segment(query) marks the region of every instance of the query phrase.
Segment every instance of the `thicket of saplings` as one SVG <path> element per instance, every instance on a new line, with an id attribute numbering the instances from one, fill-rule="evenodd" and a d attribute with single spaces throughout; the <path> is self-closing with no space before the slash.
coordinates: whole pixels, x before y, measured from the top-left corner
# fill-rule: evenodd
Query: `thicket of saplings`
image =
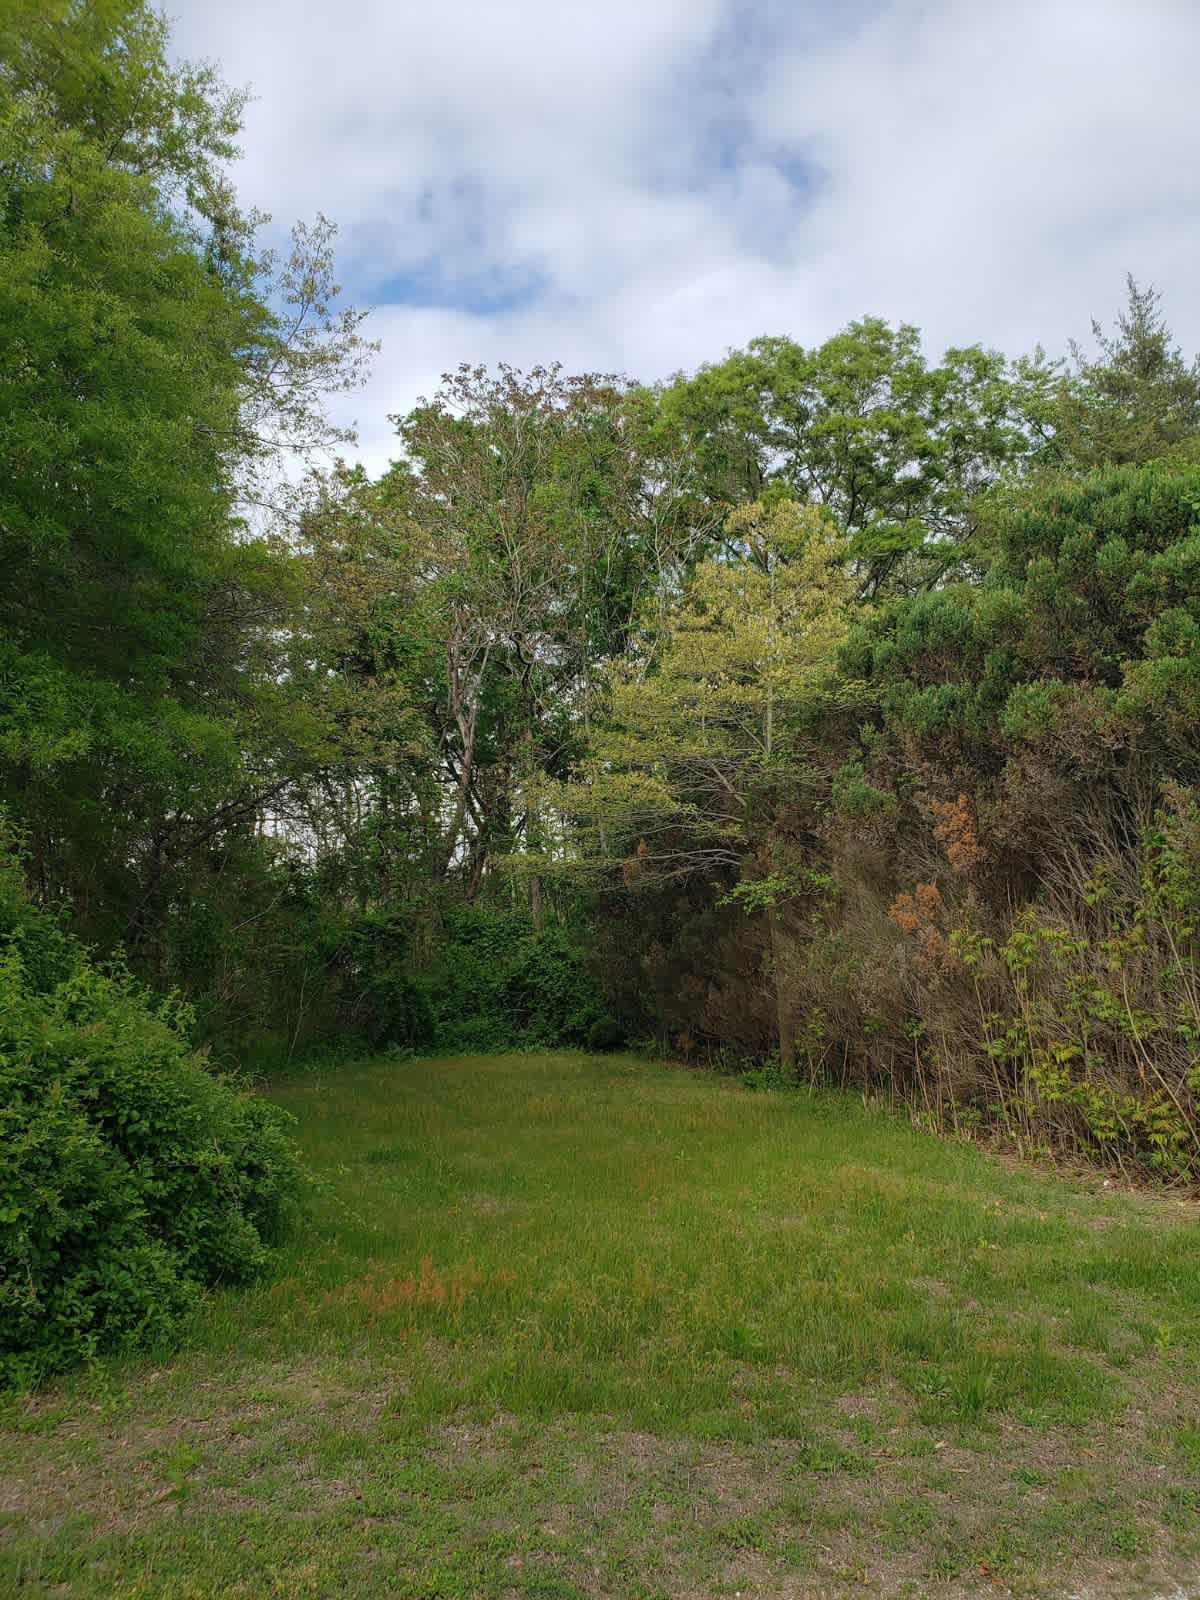
<path id="1" fill-rule="evenodd" d="M 296 1161 L 277 1117 L 230 1077 L 353 1052 L 636 1045 L 745 1066 L 770 1083 L 831 1080 L 894 1098 L 936 1126 L 1089 1157 L 1172 1182 L 1194 1180 L 1198 1166 L 1200 798 L 1200 371 L 1174 348 L 1153 292 L 1133 284 L 1115 330 L 1059 362 L 961 347 L 928 359 L 915 329 L 865 318 L 813 348 L 773 336 L 670 382 L 464 367 L 397 423 L 396 463 L 378 478 L 328 461 L 353 443 L 329 421 L 323 397 L 358 385 L 373 354 L 358 314 L 338 301 L 331 225 L 319 218 L 273 254 L 227 181 L 243 106 L 211 69 L 174 65 L 165 22 L 138 0 L 15 0 L 0 18 L 0 803 L 0 1037 L 0 1373 L 21 1383 L 121 1342 L 168 1340 L 203 1289 L 257 1271 L 301 1193 Z"/>

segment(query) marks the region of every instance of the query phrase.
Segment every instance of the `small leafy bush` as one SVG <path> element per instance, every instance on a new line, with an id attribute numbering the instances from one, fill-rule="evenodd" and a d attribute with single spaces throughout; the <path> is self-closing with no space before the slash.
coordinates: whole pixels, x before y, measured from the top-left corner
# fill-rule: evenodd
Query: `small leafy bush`
<path id="1" fill-rule="evenodd" d="M 586 1045 L 589 1051 L 600 1053 L 618 1050 L 626 1043 L 624 1031 L 616 1020 L 610 1016 L 604 1016 L 593 1022 L 587 1032 Z"/>
<path id="2" fill-rule="evenodd" d="M 102 968 L 49 918 L 24 904 L 17 866 L 0 862 L 0 1385 L 26 1386 L 107 1348 L 170 1343 L 204 1287 L 244 1281 L 261 1271 L 296 1207 L 302 1181 L 283 1113 L 209 1072 L 187 1041 L 187 1010 L 171 1000 L 157 1006 L 121 968 Z"/>
<path id="3" fill-rule="evenodd" d="M 743 1087 L 753 1090 L 771 1091 L 794 1090 L 797 1086 L 796 1074 L 785 1071 L 777 1056 L 770 1056 L 760 1065 L 740 1073 L 740 1081 Z"/>

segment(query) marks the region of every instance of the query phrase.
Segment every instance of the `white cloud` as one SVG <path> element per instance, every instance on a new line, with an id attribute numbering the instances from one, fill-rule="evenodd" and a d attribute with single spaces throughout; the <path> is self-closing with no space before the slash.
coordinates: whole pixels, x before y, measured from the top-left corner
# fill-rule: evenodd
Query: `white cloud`
<path id="1" fill-rule="evenodd" d="M 175 35 L 180 53 L 217 58 L 230 81 L 254 85 L 239 182 L 244 198 L 286 220 L 324 210 L 342 223 L 342 271 L 356 298 L 377 301 L 374 330 L 385 346 L 371 389 L 354 399 L 366 460 L 377 466 L 388 456 L 387 412 L 403 409 L 458 361 L 548 362 L 655 377 L 699 362 L 766 330 L 816 341 L 865 311 L 920 323 L 934 346 L 977 339 L 1017 352 L 1040 340 L 1055 348 L 1116 307 L 1126 267 L 1165 289 L 1169 317 L 1186 347 L 1200 345 L 1200 312 L 1190 296 L 1200 247 L 1200 202 L 1194 172 L 1200 109 L 1191 78 L 1200 53 L 1200 5 L 1182 0 L 887 0 L 877 5 L 767 0 L 467 0 L 453 8 L 422 0 L 184 0 Z"/>
<path id="2" fill-rule="evenodd" d="M 1178 330 L 1200 340 L 1200 323 L 1189 297 L 1200 241 L 1200 200 L 1191 163 L 1200 128 L 1193 69 L 1200 56 L 1200 10 L 1188 0 L 1057 0 L 1007 0 L 1001 4 L 893 5 L 843 47 L 806 60 L 779 58 L 758 109 L 763 135 L 811 148 L 829 168 L 833 182 L 806 222 L 806 230 L 832 247 L 826 302 L 836 317 L 868 306 L 921 322 L 953 339 L 983 338 L 1019 348 L 1039 337 L 1060 345 L 1069 331 L 1086 332 L 1088 314 L 1112 309 L 1126 268 L 1163 286 Z"/>

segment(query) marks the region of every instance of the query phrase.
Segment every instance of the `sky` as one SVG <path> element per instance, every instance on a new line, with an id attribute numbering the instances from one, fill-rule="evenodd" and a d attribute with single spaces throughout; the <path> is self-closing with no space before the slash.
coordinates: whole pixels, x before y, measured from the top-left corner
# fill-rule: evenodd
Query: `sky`
<path id="1" fill-rule="evenodd" d="M 340 418 L 358 422 L 361 457 L 376 470 L 393 454 L 387 414 L 406 410 L 460 362 L 563 363 L 569 371 L 622 372 L 649 381 L 717 358 L 764 332 L 816 343 L 866 313 L 918 324 L 930 353 L 975 340 L 1016 355 L 1040 342 L 1054 353 L 1120 308 L 1126 270 L 1161 288 L 1170 325 L 1189 354 L 1200 346 L 1200 92 L 1200 0 L 280 0 L 167 0 L 179 57 L 215 60 L 229 83 L 252 90 L 236 181 L 243 203 L 271 213 L 276 230 L 323 212 L 339 224 L 339 279 L 383 346 L 368 388 L 337 406 Z"/>

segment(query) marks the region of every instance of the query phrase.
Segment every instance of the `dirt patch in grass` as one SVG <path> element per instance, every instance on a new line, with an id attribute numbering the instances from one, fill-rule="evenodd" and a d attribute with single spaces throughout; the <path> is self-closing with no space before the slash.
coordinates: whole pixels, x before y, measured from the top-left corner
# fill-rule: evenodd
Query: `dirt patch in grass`
<path id="1" fill-rule="evenodd" d="M 428 1505 L 466 1542 L 490 1538 L 516 1545 L 506 1558 L 524 1596 L 533 1580 L 590 1597 L 621 1594 L 621 1572 L 651 1563 L 658 1592 L 674 1600 L 718 1592 L 769 1597 L 930 1594 L 953 1600 L 984 1594 L 1085 1594 L 1092 1600 L 1132 1600 L 1183 1578 L 1178 1555 L 1161 1535 L 1164 1504 L 1180 1479 L 1161 1443 L 1179 1417 L 1179 1397 L 1156 1392 L 1129 1409 L 1115 1441 L 1076 1429 L 1036 1429 L 1002 1417 L 978 1431 L 944 1439 L 913 1418 L 912 1398 L 901 1389 L 844 1395 L 820 1410 L 806 1436 L 729 1442 L 599 1427 L 577 1417 L 538 1429 L 510 1414 L 456 1417 L 430 1426 L 422 1443 L 394 1449 L 395 1390 L 330 1380 L 328 1372 L 272 1369 L 239 1377 L 238 1392 L 221 1403 L 152 1419 L 93 1407 L 24 1440 L 36 1446 L 6 1460 L 0 1490 L 5 1533 L 49 1539 L 83 1519 L 96 1535 L 142 1536 L 157 1526 L 260 1515 L 268 1506 L 286 1525 L 359 1513 L 370 1528 L 372 1493 L 385 1515 L 419 1522 Z M 1117 1541 L 1109 1560 L 1087 1548 L 1108 1538 Z"/>
<path id="2" fill-rule="evenodd" d="M 513 1434 L 520 1427 L 516 1418 L 503 1412 L 487 1421 L 462 1421 L 441 1424 L 432 1430 L 429 1450 L 430 1458 L 440 1464 L 453 1468 L 473 1465 L 498 1466 L 511 1460 Z"/>

